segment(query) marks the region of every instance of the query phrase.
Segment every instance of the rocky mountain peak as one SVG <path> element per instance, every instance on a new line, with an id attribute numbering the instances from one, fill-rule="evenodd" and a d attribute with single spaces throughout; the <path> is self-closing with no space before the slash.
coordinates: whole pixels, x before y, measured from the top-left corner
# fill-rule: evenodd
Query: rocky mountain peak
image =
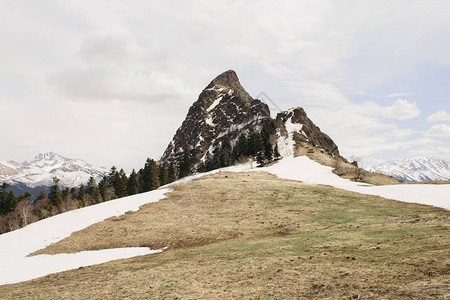
<path id="1" fill-rule="evenodd" d="M 250 104 L 253 99 L 245 90 L 242 86 L 237 75 L 235 71 L 229 70 L 219 75 L 214 79 L 211 82 L 205 89 L 206 90 L 215 89 L 213 90 L 218 90 L 222 89 L 228 91 L 232 90 L 235 95 L 239 97 L 239 99 Z"/>
<path id="2" fill-rule="evenodd" d="M 169 163 L 172 159 L 179 167 L 185 153 L 189 151 L 192 165 L 194 169 L 204 162 L 208 153 L 212 155 L 215 148 L 226 139 L 234 146 L 239 136 L 243 134 L 247 137 L 253 132 L 259 132 L 265 124 L 275 124 L 275 133 L 270 138 L 272 144 L 277 143 L 281 156 L 293 156 L 297 147 L 304 143 L 317 148 L 331 156 L 340 156 L 336 144 L 310 120 L 302 108 L 295 108 L 279 114 L 275 120 L 270 117 L 270 109 L 266 104 L 257 99 L 253 99 L 241 85 L 238 77 L 234 71 L 230 70 L 219 75 L 208 84 L 190 108 L 186 117 L 162 156 L 160 162 Z"/>
<path id="3" fill-rule="evenodd" d="M 180 161 L 185 151 L 190 151 L 192 162 L 195 165 L 202 161 L 208 151 L 212 152 L 212 146 L 226 136 L 232 141 L 236 140 L 240 133 L 250 131 L 251 129 L 258 130 L 262 128 L 264 121 L 270 119 L 270 112 L 268 106 L 259 100 L 253 99 L 245 90 L 241 85 L 235 72 L 230 70 L 221 74 L 211 81 L 201 93 L 197 101 L 191 106 L 185 119 L 181 126 L 178 130 L 161 158 L 161 162 L 168 162 L 173 158 L 176 162 Z"/>
<path id="4" fill-rule="evenodd" d="M 45 153 L 38 153 L 30 163 L 32 163 L 42 161 L 42 162 L 49 161 L 58 161 L 65 160 L 67 159 L 63 157 L 56 153 L 52 152 L 47 152 Z M 27 163 L 26 161 L 25 163 Z"/>
<path id="5" fill-rule="evenodd" d="M 237 83 L 238 84 L 240 85 L 238 77 L 235 71 L 233 70 L 228 70 L 219 75 L 214 79 L 211 82 L 207 87 L 208 88 L 212 87 L 216 85 L 226 87 L 235 87 Z"/>

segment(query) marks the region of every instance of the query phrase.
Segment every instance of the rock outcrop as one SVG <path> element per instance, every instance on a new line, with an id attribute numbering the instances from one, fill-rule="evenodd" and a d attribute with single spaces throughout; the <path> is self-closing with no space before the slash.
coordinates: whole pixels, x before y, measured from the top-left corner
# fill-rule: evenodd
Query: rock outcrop
<path id="1" fill-rule="evenodd" d="M 294 155 L 295 151 L 295 146 L 300 146 L 301 143 L 308 144 L 313 147 L 318 148 L 330 155 L 334 157 L 339 157 L 339 151 L 337 146 L 334 142 L 328 135 L 324 133 L 308 118 L 306 113 L 303 108 L 299 107 L 278 114 L 276 120 L 278 139 L 277 143 L 282 156 L 287 156 Z"/>

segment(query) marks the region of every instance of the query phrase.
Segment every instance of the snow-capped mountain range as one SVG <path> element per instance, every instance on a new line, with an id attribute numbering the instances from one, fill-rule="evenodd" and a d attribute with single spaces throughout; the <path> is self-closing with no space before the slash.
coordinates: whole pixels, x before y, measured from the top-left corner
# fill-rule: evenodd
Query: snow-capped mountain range
<path id="1" fill-rule="evenodd" d="M 54 176 L 60 179 L 60 185 L 67 187 L 76 187 L 87 182 L 92 175 L 97 181 L 109 172 L 107 169 L 95 167 L 80 159 L 73 159 L 67 158 L 53 152 L 39 153 L 33 160 L 20 163 L 13 161 L 0 161 L 0 182 L 7 182 L 13 185 L 22 184 L 28 187 L 33 188 L 41 186 L 50 186 Z"/>
<path id="2" fill-rule="evenodd" d="M 430 158 L 428 157 L 417 157 L 413 158 L 406 158 L 398 160 L 394 160 L 383 163 L 369 169 L 374 171 L 406 181 L 420 181 L 443 180 L 450 180 L 450 163 L 444 160 Z"/>

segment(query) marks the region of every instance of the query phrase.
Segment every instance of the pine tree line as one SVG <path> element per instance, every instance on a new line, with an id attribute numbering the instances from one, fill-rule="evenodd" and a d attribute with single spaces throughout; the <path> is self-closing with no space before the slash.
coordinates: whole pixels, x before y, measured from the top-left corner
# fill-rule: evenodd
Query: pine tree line
<path id="1" fill-rule="evenodd" d="M 213 146 L 212 154 L 209 151 L 206 153 L 204 161 L 200 163 L 197 169 L 197 172 L 204 172 L 233 165 L 236 163 L 241 163 L 246 161 L 250 158 L 255 159 L 260 165 L 264 165 L 280 158 L 281 157 L 277 144 L 272 145 L 271 139 L 275 133 L 275 123 L 269 121 L 263 125 L 262 131 L 250 131 L 248 135 L 241 134 L 233 147 L 228 137 L 225 136 L 220 142 L 216 142 Z"/>
<path id="2" fill-rule="evenodd" d="M 94 177 L 90 177 L 88 182 L 77 187 L 60 187 L 60 179 L 53 177 L 53 183 L 50 187 L 47 195 L 42 188 L 37 197 L 33 201 L 31 193 L 26 192 L 22 195 L 16 197 L 13 191 L 8 191 L 10 184 L 4 182 L 0 187 L 0 234 L 17 229 L 31 223 L 60 213 L 127 196 L 154 190 L 177 179 L 177 171 L 174 163 L 158 165 L 153 159 L 148 158 L 144 166 L 137 173 L 134 169 L 128 177 L 123 169 L 118 170 L 114 165 L 111 169 L 109 173 L 105 176 L 97 183 Z"/>

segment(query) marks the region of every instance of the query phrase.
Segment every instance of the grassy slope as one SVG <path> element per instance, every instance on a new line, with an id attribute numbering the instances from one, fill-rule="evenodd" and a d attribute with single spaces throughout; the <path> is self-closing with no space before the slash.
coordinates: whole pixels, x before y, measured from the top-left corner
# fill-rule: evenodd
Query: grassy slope
<path id="1" fill-rule="evenodd" d="M 415 204 L 404 203 L 343 191 L 328 187 L 311 186 L 292 181 L 280 180 L 268 174 L 256 173 L 247 174 L 219 173 L 185 184 L 175 186 L 175 191 L 162 201 L 147 205 L 137 212 L 96 224 L 48 248 L 42 252 L 53 253 L 126 246 L 169 246 L 168 250 L 160 254 L 127 259 L 60 273 L 23 283 L 0 287 L 0 299 L 29 298 L 50 299 L 66 297 L 99 299 L 104 298 L 242 298 L 358 298 L 416 298 L 449 297 L 449 213 L 441 209 Z"/>

